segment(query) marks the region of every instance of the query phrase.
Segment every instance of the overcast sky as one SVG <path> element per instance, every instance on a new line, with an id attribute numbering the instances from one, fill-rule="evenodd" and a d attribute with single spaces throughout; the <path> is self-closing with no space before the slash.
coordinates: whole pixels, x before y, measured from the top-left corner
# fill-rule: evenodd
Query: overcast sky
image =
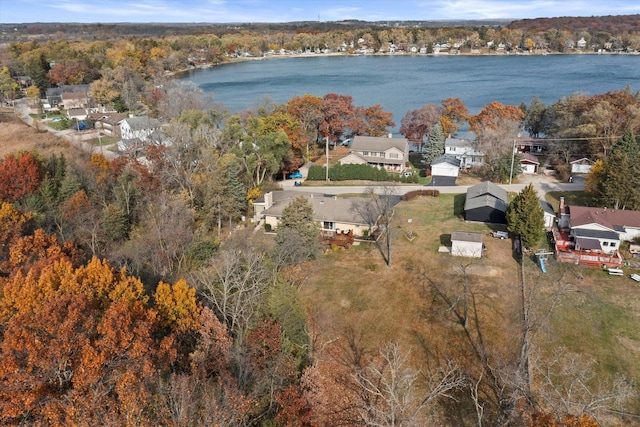
<path id="1" fill-rule="evenodd" d="M 605 1 L 583 0 L 144 0 L 118 1 L 96 0 L 0 0 L 0 23 L 55 22 L 205 22 L 213 23 L 246 22 L 283 22 L 316 20 L 325 21 L 335 21 L 347 19 L 357 19 L 370 21 L 403 20 L 480 19 L 500 18 L 515 19 L 544 17 L 622 15 L 640 13 L 640 0 L 611 0 Z"/>

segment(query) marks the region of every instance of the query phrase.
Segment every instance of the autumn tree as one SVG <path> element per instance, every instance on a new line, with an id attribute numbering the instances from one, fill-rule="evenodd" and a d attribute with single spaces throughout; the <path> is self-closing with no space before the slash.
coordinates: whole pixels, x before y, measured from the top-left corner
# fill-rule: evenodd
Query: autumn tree
<path id="1" fill-rule="evenodd" d="M 321 108 L 322 116 L 322 120 L 319 124 L 319 134 L 323 137 L 327 138 L 331 144 L 339 141 L 345 130 L 350 127 L 355 114 L 355 108 L 352 97 L 347 95 L 340 95 L 333 93 L 324 95 Z"/>
<path id="2" fill-rule="evenodd" d="M 442 114 L 442 109 L 435 104 L 427 104 L 415 110 L 408 111 L 401 121 L 400 133 L 408 140 L 415 145 L 418 151 L 422 151 L 424 140 L 429 134 L 433 126 L 439 121 Z"/>
<path id="3" fill-rule="evenodd" d="M 42 173 L 39 161 L 29 152 L 17 156 L 13 155 L 7 155 L 0 164 L 0 200 L 8 202 L 13 202 L 28 194 L 36 192 L 39 188 L 42 177 Z"/>
<path id="4" fill-rule="evenodd" d="M 524 117 L 524 113 L 519 107 L 507 105 L 504 105 L 496 101 L 492 101 L 491 103 L 483 107 L 483 109 L 476 115 L 469 117 L 469 129 L 478 135 L 480 135 L 487 130 L 495 130 L 500 129 L 505 122 L 515 122 L 519 125 L 522 121 Z"/>
<path id="5" fill-rule="evenodd" d="M 393 114 L 389 112 L 385 112 L 380 105 L 375 105 L 370 107 L 357 107 L 355 111 L 355 118 L 351 126 L 351 131 L 353 135 L 383 136 L 387 135 L 390 127 L 396 126 L 392 119 Z"/>
<path id="6" fill-rule="evenodd" d="M 301 129 L 306 138 L 306 148 L 305 155 L 309 155 L 309 146 L 316 143 L 318 139 L 318 134 L 321 121 L 323 117 L 322 109 L 323 99 L 319 97 L 307 94 L 307 95 L 293 97 L 288 101 L 286 105 L 288 113 L 297 119 L 300 124 Z"/>
<path id="7" fill-rule="evenodd" d="M 531 248 L 535 246 L 543 235 L 544 229 L 544 216 L 536 191 L 530 183 L 510 202 L 505 214 L 507 221 L 507 230 L 522 239 L 522 244 L 527 248 Z"/>
<path id="8" fill-rule="evenodd" d="M 461 126 L 469 120 L 469 111 L 459 98 L 447 98 L 441 101 L 442 111 L 442 115 L 440 118 L 440 122 L 442 126 L 442 130 L 445 136 L 454 135 Z"/>
<path id="9" fill-rule="evenodd" d="M 126 275 L 124 271 L 116 272 L 108 263 L 94 258 L 88 265 L 75 268 L 64 260 L 49 265 L 38 273 L 18 274 L 6 284 L 0 303 L 4 328 L 3 340 L 0 345 L 3 355 L 0 365 L 0 377 L 5 385 L 0 391 L 0 418 L 5 424 L 29 420 L 50 425 L 91 424 L 125 424 L 133 422 L 153 423 L 149 409 L 153 403 L 153 389 L 156 375 L 167 370 L 176 357 L 176 348 L 172 334 L 158 335 L 158 323 L 155 311 L 147 307 L 148 300 L 141 282 Z"/>
<path id="10" fill-rule="evenodd" d="M 0 101 L 4 101 L 6 99 L 12 99 L 14 94 L 19 88 L 18 84 L 11 76 L 9 68 L 5 66 L 0 69 Z"/>

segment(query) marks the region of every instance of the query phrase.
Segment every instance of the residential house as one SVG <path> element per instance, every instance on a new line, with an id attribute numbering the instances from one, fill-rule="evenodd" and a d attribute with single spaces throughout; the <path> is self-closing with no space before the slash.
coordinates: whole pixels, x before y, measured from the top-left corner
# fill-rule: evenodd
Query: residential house
<path id="1" fill-rule="evenodd" d="M 387 137 L 355 136 L 351 145 L 351 153 L 338 161 L 342 164 L 367 164 L 385 169 L 392 172 L 405 172 L 408 161 L 408 150 L 409 144 L 407 138 L 394 138 L 390 135 Z"/>
<path id="2" fill-rule="evenodd" d="M 508 196 L 506 190 L 491 182 L 487 181 L 470 187 L 467 191 L 464 208 L 465 220 L 479 222 L 501 224 L 506 224 L 506 219 L 505 215 L 508 205 Z"/>
<path id="3" fill-rule="evenodd" d="M 65 91 L 61 93 L 61 99 L 60 103 L 66 110 L 71 109 L 84 108 L 88 107 L 89 102 L 89 98 L 88 91 L 80 90 L 75 90 L 73 91 Z"/>
<path id="4" fill-rule="evenodd" d="M 541 208 L 543 212 L 544 226 L 546 230 L 550 230 L 554 225 L 557 217 L 555 210 L 552 205 L 548 202 L 544 200 L 540 200 L 539 203 Z"/>
<path id="5" fill-rule="evenodd" d="M 131 117 L 123 119 L 118 123 L 121 138 L 125 140 L 134 139 L 139 139 L 143 141 L 148 141 L 153 133 L 160 128 L 160 123 L 157 119 L 145 116 L 141 117 Z"/>
<path id="6" fill-rule="evenodd" d="M 82 84 L 80 85 L 62 85 L 64 86 L 50 88 L 46 90 L 45 99 L 41 100 L 43 104 L 48 104 L 53 108 L 57 108 L 59 104 L 63 104 L 63 93 L 66 93 L 65 100 L 71 106 L 65 106 L 65 108 L 72 108 L 85 107 L 88 100 L 88 95 L 90 87 L 88 84 Z M 82 105 L 78 105 L 82 100 L 86 101 Z"/>
<path id="7" fill-rule="evenodd" d="M 124 119 L 123 115 L 115 113 L 92 113 L 88 116 L 94 123 L 94 127 L 102 132 L 107 135 L 112 136 L 119 136 L 120 130 L 119 123 Z"/>
<path id="8" fill-rule="evenodd" d="M 618 267 L 622 265 L 622 258 L 618 251 L 622 241 L 630 241 L 640 235 L 640 211 L 619 210 L 593 207 L 573 206 L 565 206 L 564 198 L 560 197 L 557 227 L 552 228 L 555 243 L 556 257 L 560 262 L 570 262 L 591 267 Z"/>
<path id="9" fill-rule="evenodd" d="M 460 167 L 464 169 L 470 168 L 470 167 L 482 164 L 484 155 L 476 149 L 475 145 L 470 141 L 462 139 L 452 138 L 449 137 L 445 139 L 445 155 L 451 155 L 461 161 Z"/>
<path id="10" fill-rule="evenodd" d="M 455 185 L 456 178 L 458 178 L 461 161 L 453 156 L 446 154 L 435 159 L 431 163 L 431 185 L 436 185 L 440 186 L 445 185 Z"/>
<path id="11" fill-rule="evenodd" d="M 344 197 L 330 196 L 314 193 L 307 193 L 295 191 L 273 191 L 265 194 L 254 202 L 254 221 L 262 220 L 265 224 L 269 224 L 272 230 L 276 230 L 280 221 L 284 208 L 294 199 L 301 196 L 306 198 L 311 202 L 314 212 L 314 220 L 319 224 L 322 235 L 328 237 L 338 233 L 351 232 L 356 236 L 363 236 L 368 235 L 374 231 L 376 226 L 371 224 L 362 215 L 363 209 L 356 209 L 355 206 L 365 206 L 372 203 L 372 199 L 365 197 Z"/>
<path id="12" fill-rule="evenodd" d="M 519 160 L 522 171 L 522 173 L 527 174 L 533 174 L 537 173 L 538 168 L 540 164 L 536 156 L 529 153 L 519 153 L 520 160 Z"/>
<path id="13" fill-rule="evenodd" d="M 483 248 L 483 234 L 479 232 L 453 231 L 451 235 L 451 241 L 452 245 L 451 250 L 451 255 L 457 256 L 479 258 L 482 256 Z"/>
<path id="14" fill-rule="evenodd" d="M 577 43 L 577 49 L 581 49 L 582 50 L 586 49 L 587 45 L 587 43 L 583 36 Z"/>
<path id="15" fill-rule="evenodd" d="M 582 158 L 568 162 L 571 164 L 571 174 L 584 174 L 589 173 L 594 162 L 587 158 Z"/>
<path id="16" fill-rule="evenodd" d="M 84 108 L 70 108 L 72 109 L 67 109 L 67 115 L 70 120 L 75 120 L 80 121 L 84 120 L 88 117 L 87 110 Z"/>

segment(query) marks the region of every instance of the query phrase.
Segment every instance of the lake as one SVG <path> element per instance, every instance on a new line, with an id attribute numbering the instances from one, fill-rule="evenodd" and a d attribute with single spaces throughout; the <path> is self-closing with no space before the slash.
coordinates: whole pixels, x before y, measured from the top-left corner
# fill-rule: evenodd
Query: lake
<path id="1" fill-rule="evenodd" d="M 233 63 L 211 68 L 191 70 L 182 77 L 195 83 L 231 112 L 237 112 L 255 107 L 267 97 L 278 103 L 285 103 L 293 97 L 308 94 L 320 96 L 330 93 L 353 96 L 354 105 L 366 107 L 380 104 L 385 111 L 392 112 L 396 127 L 392 130 L 397 133 L 402 119 L 407 112 L 429 103 L 439 103 L 447 97 L 460 98 L 472 114 L 479 112 L 483 106 L 495 101 L 511 105 L 529 104 L 536 95 L 547 105 L 576 92 L 592 95 L 623 89 L 628 86 L 637 91 L 640 84 L 640 55 L 577 54 L 568 55 L 430 56 L 391 55 L 387 56 L 316 56 L 248 61 Z"/>

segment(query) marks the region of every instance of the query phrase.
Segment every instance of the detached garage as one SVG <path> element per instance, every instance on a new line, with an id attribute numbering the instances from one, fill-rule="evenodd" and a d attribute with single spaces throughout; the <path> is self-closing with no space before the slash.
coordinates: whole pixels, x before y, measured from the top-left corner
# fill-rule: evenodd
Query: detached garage
<path id="1" fill-rule="evenodd" d="M 470 187 L 467 191 L 464 208 L 466 221 L 500 224 L 506 224 L 506 220 L 505 213 L 508 206 L 508 200 L 507 191 L 493 183 L 487 181 Z"/>
<path id="2" fill-rule="evenodd" d="M 483 246 L 483 237 L 482 233 L 476 232 L 453 231 L 451 235 L 451 240 L 452 244 L 451 253 L 454 256 L 470 257 L 479 258 L 482 256 Z"/>

